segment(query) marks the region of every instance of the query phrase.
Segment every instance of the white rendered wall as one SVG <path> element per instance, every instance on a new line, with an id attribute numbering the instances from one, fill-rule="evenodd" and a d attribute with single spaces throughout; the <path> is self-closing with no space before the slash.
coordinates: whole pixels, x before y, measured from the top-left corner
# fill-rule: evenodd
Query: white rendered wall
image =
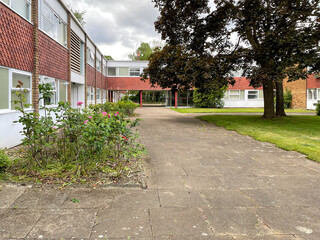
<path id="1" fill-rule="evenodd" d="M 314 105 L 318 103 L 318 101 L 316 100 L 307 100 L 307 109 L 310 110 L 315 110 L 316 109 L 316 105 Z"/>
<path id="2" fill-rule="evenodd" d="M 264 103 L 263 99 L 258 99 L 260 100 L 223 100 L 225 104 L 224 103 L 224 107 L 229 108 L 262 108 L 264 107 Z"/>
<path id="3" fill-rule="evenodd" d="M 85 34 L 75 21 L 75 20 L 71 18 L 71 28 L 84 43 L 85 41 Z"/>

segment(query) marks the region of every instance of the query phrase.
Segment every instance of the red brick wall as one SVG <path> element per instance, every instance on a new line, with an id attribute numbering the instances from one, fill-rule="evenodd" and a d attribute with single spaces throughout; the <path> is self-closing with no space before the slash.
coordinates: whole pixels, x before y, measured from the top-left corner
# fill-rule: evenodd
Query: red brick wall
<path id="1" fill-rule="evenodd" d="M 86 64 L 87 72 L 87 86 L 90 86 L 95 87 L 95 69 L 91 66 L 88 64 Z"/>
<path id="2" fill-rule="evenodd" d="M 102 76 L 103 76 L 98 70 L 97 72 L 97 88 L 102 89 L 103 85 L 103 80 Z"/>
<path id="3" fill-rule="evenodd" d="M 138 77 L 108 77 L 107 80 L 107 85 L 109 90 L 158 90 L 169 90 L 167 89 L 161 89 L 163 88 L 157 86 L 154 88 L 152 88 L 150 83 L 148 82 L 150 81 L 144 81 L 146 82 L 139 80 L 142 78 Z"/>
<path id="4" fill-rule="evenodd" d="M 39 71 L 40 75 L 43 75 L 56 78 L 63 80 L 68 80 L 68 50 L 42 32 L 40 30 L 39 35 Z"/>
<path id="5" fill-rule="evenodd" d="M 32 25 L 27 21 L 15 13 L 10 9 L 4 5 L 5 4 L 0 3 L 0 65 L 22 70 L 32 72 L 33 66 L 33 47 L 32 43 L 33 31 Z"/>

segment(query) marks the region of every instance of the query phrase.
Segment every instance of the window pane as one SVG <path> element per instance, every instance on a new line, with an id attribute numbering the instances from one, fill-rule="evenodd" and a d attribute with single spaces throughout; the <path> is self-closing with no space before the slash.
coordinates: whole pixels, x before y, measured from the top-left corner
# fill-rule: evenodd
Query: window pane
<path id="1" fill-rule="evenodd" d="M 138 68 L 131 68 L 130 71 L 130 76 L 140 76 L 140 69 Z"/>
<path id="2" fill-rule="evenodd" d="M 263 90 L 259 90 L 259 98 L 262 99 L 263 99 Z"/>
<path id="3" fill-rule="evenodd" d="M 239 95 L 229 95 L 229 99 L 239 99 Z"/>
<path id="4" fill-rule="evenodd" d="M 45 18 L 43 18 L 43 29 L 49 36 L 53 36 L 53 30 L 54 26 L 52 22 Z"/>
<path id="5" fill-rule="evenodd" d="M 239 90 L 230 90 L 230 95 L 239 95 Z"/>
<path id="6" fill-rule="evenodd" d="M 67 44 L 66 37 L 66 26 L 62 21 L 59 25 L 59 32 L 58 36 L 59 35 L 58 39 L 59 43 L 63 45 L 64 46 L 68 45 Z"/>
<path id="7" fill-rule="evenodd" d="M 12 0 L 11 3 L 11 5 L 12 9 L 13 9 L 22 16 L 27 19 L 30 20 L 30 5 L 24 0 Z"/>
<path id="8" fill-rule="evenodd" d="M 317 99 L 320 99 L 320 89 L 318 89 L 318 92 Z"/>
<path id="9" fill-rule="evenodd" d="M 0 86 L 1 84 L 0 91 L 0 109 L 9 109 L 9 70 L 0 68 Z"/>
<path id="10" fill-rule="evenodd" d="M 229 92 L 230 91 L 226 91 L 224 94 L 224 99 L 228 99 L 228 95 L 230 94 L 228 94 Z"/>
<path id="11" fill-rule="evenodd" d="M 7 4 L 8 6 L 9 4 L 9 0 L 0 0 L 3 2 Z"/>
<path id="12" fill-rule="evenodd" d="M 116 76 L 116 68 L 113 68 L 109 67 L 108 70 L 108 76 Z"/>
<path id="13" fill-rule="evenodd" d="M 243 100 L 245 99 L 245 91 L 244 90 L 240 90 L 240 99 Z"/>
<path id="14" fill-rule="evenodd" d="M 14 104 L 14 101 L 20 101 L 17 95 L 16 96 L 16 92 L 14 89 L 11 93 L 11 108 L 12 110 L 16 110 L 16 107 L 21 107 L 20 103 L 16 104 Z M 23 93 L 25 97 L 26 101 L 24 104 L 30 104 L 30 100 L 31 92 L 29 91 L 25 92 L 27 93 Z"/>
<path id="15" fill-rule="evenodd" d="M 23 84 L 22 88 L 31 88 L 30 80 L 30 76 L 23 75 L 21 74 L 13 73 L 12 80 L 12 87 L 15 88 L 16 88 L 17 85 L 19 85 L 18 81 L 22 82 Z"/>
<path id="16" fill-rule="evenodd" d="M 120 67 L 119 70 L 119 76 L 129 76 L 129 68 L 124 67 Z"/>
<path id="17" fill-rule="evenodd" d="M 64 81 L 61 81 L 60 79 L 59 84 L 59 101 L 64 102 L 68 101 L 67 100 L 67 87 L 66 83 L 68 82 Z"/>

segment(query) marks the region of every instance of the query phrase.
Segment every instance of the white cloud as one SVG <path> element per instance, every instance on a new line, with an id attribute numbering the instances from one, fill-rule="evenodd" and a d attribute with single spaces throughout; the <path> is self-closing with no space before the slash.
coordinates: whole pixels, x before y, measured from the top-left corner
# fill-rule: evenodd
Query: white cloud
<path id="1" fill-rule="evenodd" d="M 158 9 L 154 8 L 154 4 L 149 0 L 79 0 L 64 0 L 73 9 L 86 12 L 84 19 L 86 23 L 85 29 L 90 37 L 102 52 L 104 55 L 111 55 L 114 59 L 121 60 L 126 60 L 128 55 L 133 52 L 141 42 L 151 42 L 154 40 L 160 40 L 160 34 L 157 33 L 154 28 L 154 23 L 159 15 Z"/>

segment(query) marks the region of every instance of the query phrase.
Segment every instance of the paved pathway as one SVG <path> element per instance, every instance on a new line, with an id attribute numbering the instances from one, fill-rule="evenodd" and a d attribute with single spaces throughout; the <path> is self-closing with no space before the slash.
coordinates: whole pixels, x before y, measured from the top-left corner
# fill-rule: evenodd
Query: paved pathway
<path id="1" fill-rule="evenodd" d="M 144 120 L 140 130 L 143 142 L 149 151 L 151 175 L 148 181 L 148 189 L 76 189 L 68 191 L 60 191 L 52 189 L 37 189 L 25 187 L 4 187 L 0 193 L 0 239 L 14 238 L 18 239 L 29 238 L 40 239 L 102 239 L 179 240 L 207 239 L 228 240 L 236 239 L 245 240 L 265 239 L 294 240 L 320 240 L 320 164 L 308 160 L 298 153 L 283 151 L 267 143 L 262 143 L 249 138 L 200 121 L 189 115 L 183 115 L 164 108 L 145 108 L 138 110 Z M 81 203 L 72 203 L 73 198 L 79 199 Z"/>

